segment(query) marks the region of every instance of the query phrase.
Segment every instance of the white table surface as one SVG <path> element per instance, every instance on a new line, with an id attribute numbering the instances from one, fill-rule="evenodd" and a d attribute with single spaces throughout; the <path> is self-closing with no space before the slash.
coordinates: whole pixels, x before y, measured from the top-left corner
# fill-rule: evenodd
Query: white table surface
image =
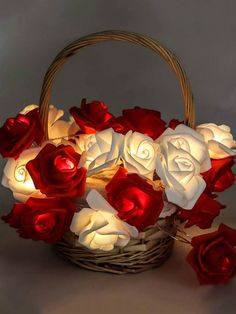
<path id="1" fill-rule="evenodd" d="M 0 220 L 0 314 L 76 314 L 91 313 L 104 314 L 108 313 L 137 314 L 168 314 L 172 313 L 189 314 L 236 314 L 236 283 L 235 279 L 225 286 L 200 286 L 197 281 L 194 272 L 184 260 L 189 247 L 180 243 L 176 243 L 173 254 L 169 260 L 160 268 L 133 275 L 114 275 L 94 272 L 81 269 L 57 257 L 50 247 L 43 243 L 20 239 L 14 230 Z M 228 204 L 228 209 L 223 212 L 222 220 L 232 226 L 236 226 L 236 222 L 233 203 L 235 191 L 235 187 L 225 192 L 223 202 Z M 1 187 L 0 194 L 2 207 L 0 213 L 6 212 L 12 201 L 10 193 Z M 189 233 L 196 234 L 196 229 L 192 229 Z"/>

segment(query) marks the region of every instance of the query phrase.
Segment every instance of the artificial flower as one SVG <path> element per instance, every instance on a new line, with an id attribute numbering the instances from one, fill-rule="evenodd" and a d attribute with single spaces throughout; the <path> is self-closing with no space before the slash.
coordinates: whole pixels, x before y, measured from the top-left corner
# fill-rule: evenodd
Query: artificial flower
<path id="1" fill-rule="evenodd" d="M 43 139 L 44 133 L 39 117 L 38 109 L 34 109 L 25 115 L 19 114 L 14 118 L 8 118 L 4 124 L 0 129 L 0 154 L 4 157 L 17 159 L 22 152 L 27 149 L 35 142 L 40 145 Z"/>
<path id="2" fill-rule="evenodd" d="M 123 110 L 122 116 L 112 121 L 112 126 L 116 132 L 124 134 L 131 130 L 134 132 L 138 132 L 146 135 L 150 137 L 154 140 L 156 139 L 165 131 L 166 125 L 165 121 L 161 120 L 161 115 L 159 111 L 137 107 L 136 108 Z"/>
<path id="3" fill-rule="evenodd" d="M 235 181 L 235 175 L 232 169 L 235 163 L 233 157 L 226 157 L 228 158 L 211 160 L 211 169 L 210 169 L 206 172 L 202 173 L 202 175 L 207 185 L 207 190 L 210 192 L 221 192 L 233 185 Z"/>
<path id="4" fill-rule="evenodd" d="M 48 119 L 48 132 L 49 140 L 55 144 L 60 144 L 64 140 L 66 140 L 72 136 L 74 136 L 79 130 L 79 128 L 71 117 L 70 121 L 66 121 L 59 119 L 64 115 L 64 111 L 60 109 L 57 109 L 55 106 L 51 105 L 49 106 Z M 24 115 L 38 107 L 37 105 L 33 104 L 25 107 L 20 113 Z"/>
<path id="5" fill-rule="evenodd" d="M 62 145 L 56 146 L 52 144 L 46 144 L 35 158 L 27 163 L 26 167 L 29 173 L 32 178 L 36 188 L 40 190 L 44 194 L 51 197 L 80 197 L 84 194 L 86 177 L 86 169 L 82 167 L 79 167 L 80 155 L 74 151 L 73 147 Z"/>
<path id="6" fill-rule="evenodd" d="M 120 154 L 120 150 L 123 138 L 123 135 L 116 133 L 112 128 L 101 131 L 95 134 L 84 135 L 80 135 L 79 139 L 77 141 L 77 150 L 83 153 L 81 159 L 80 166 L 85 167 L 88 171 L 88 176 L 95 172 L 97 172 L 106 168 L 111 167 L 117 164 L 119 160 Z"/>
<path id="7" fill-rule="evenodd" d="M 157 156 L 156 167 L 156 171 L 159 176 L 162 180 L 165 185 L 165 191 L 168 201 L 177 205 L 185 209 L 192 209 L 193 207 L 204 190 L 206 186 L 206 184 L 200 174 L 200 170 L 201 164 L 186 150 L 181 149 L 183 148 L 178 148 L 170 141 L 162 146 L 162 154 Z"/>
<path id="8" fill-rule="evenodd" d="M 196 272 L 200 284 L 224 284 L 228 282 L 236 273 L 236 230 L 233 229 L 223 224 L 221 224 L 216 232 L 210 233 L 194 237 L 191 242 L 193 247 L 186 259 Z"/>
<path id="9" fill-rule="evenodd" d="M 83 133 L 87 134 L 96 133 L 97 131 L 101 131 L 107 128 L 109 128 L 109 123 L 115 118 L 112 114 L 108 112 L 108 107 L 102 102 L 97 101 L 93 101 L 89 103 L 86 102 L 86 99 L 82 99 L 80 108 L 76 107 L 71 107 L 70 112 L 78 126 L 79 126 L 82 132 Z"/>
<path id="10" fill-rule="evenodd" d="M 3 171 L 2 185 L 10 189 L 13 193 L 15 199 L 21 202 L 25 202 L 28 198 L 33 197 L 39 197 L 41 198 L 46 196 L 35 188 L 33 181 L 26 168 L 27 162 L 35 158 L 39 152 L 41 148 L 31 148 L 25 151 L 16 159 L 10 158 L 8 159 Z"/>
<path id="11" fill-rule="evenodd" d="M 108 202 L 117 210 L 119 218 L 136 227 L 139 231 L 143 231 L 147 227 L 156 223 L 161 212 L 163 208 L 163 192 L 154 190 L 154 186 L 148 183 L 146 178 L 143 178 L 136 174 L 130 174 L 123 168 L 121 166 L 115 175 L 106 187 Z"/>
<path id="12" fill-rule="evenodd" d="M 197 132 L 191 128 L 183 124 L 179 124 L 174 130 L 170 128 L 166 129 L 166 131 L 159 137 L 157 141 L 160 145 L 162 151 L 168 150 L 168 144 L 170 143 L 178 149 L 185 151 L 191 155 L 196 161 L 200 166 L 200 172 L 204 172 L 210 169 L 211 165 L 210 159 L 207 146 L 202 136 Z"/>
<path id="13" fill-rule="evenodd" d="M 88 204 L 91 208 L 82 208 L 79 212 L 74 215 L 70 228 L 71 231 L 79 236 L 77 241 L 91 250 L 98 249 L 105 251 L 110 251 L 117 247 L 121 248 L 127 245 L 131 238 L 135 238 L 138 236 L 138 232 L 136 228 L 117 218 L 117 211 L 95 190 L 91 190 L 88 194 L 86 199 Z"/>
<path id="14" fill-rule="evenodd" d="M 128 171 L 146 176 L 151 179 L 153 178 L 153 174 L 155 167 L 156 156 L 159 154 L 159 144 L 152 140 L 149 136 L 136 132 L 129 131 L 124 137 L 123 146 L 121 153 L 121 157 L 123 161 L 125 167 Z"/>
<path id="15" fill-rule="evenodd" d="M 204 138 L 208 146 L 210 157 L 213 159 L 220 159 L 236 155 L 236 149 L 232 149 L 236 147 L 236 142 L 233 138 L 230 127 L 229 127 L 225 125 L 217 125 L 213 123 L 206 123 L 200 125 L 196 127 L 197 132 L 199 132 Z"/>
<path id="16" fill-rule="evenodd" d="M 53 243 L 61 238 L 64 234 L 69 228 L 73 215 L 76 211 L 76 208 L 72 202 L 68 200 L 64 199 L 47 199 L 29 198 L 26 203 L 15 204 L 11 212 L 7 215 L 2 217 L 3 220 L 11 226 L 17 229 L 20 236 L 24 238 L 29 238 L 35 240 L 41 240 L 47 243 Z"/>

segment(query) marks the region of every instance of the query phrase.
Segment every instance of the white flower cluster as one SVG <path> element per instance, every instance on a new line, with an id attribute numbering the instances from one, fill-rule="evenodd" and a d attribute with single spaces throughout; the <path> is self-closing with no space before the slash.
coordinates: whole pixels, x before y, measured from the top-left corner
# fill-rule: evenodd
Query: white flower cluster
<path id="1" fill-rule="evenodd" d="M 218 127 L 216 125 L 214 130 L 210 129 L 212 124 L 198 126 L 196 131 L 180 123 L 175 130 L 169 128 L 155 141 L 146 135 L 136 132 L 129 131 L 126 135 L 118 134 L 112 129 L 107 129 L 95 134 L 81 135 L 77 142 L 76 147 L 77 151 L 82 154 L 80 166 L 85 166 L 88 170 L 88 175 L 119 163 L 122 161 L 125 167 L 128 172 L 137 173 L 152 180 L 155 171 L 162 180 L 166 187 L 165 191 L 168 201 L 169 201 L 185 209 L 192 209 L 198 199 L 207 185 L 200 174 L 211 168 L 211 164 L 210 157 L 221 158 L 231 155 L 235 155 L 235 150 L 231 149 L 235 143 L 228 129 L 224 126 L 224 132 L 219 136 L 222 126 Z M 208 138 L 214 138 L 214 144 L 216 148 L 213 155 L 213 146 L 212 141 Z M 211 137 L 207 137 L 202 135 L 208 133 L 212 132 Z M 210 130 L 206 132 L 207 126 Z M 217 140 L 222 139 L 220 143 Z M 228 131 L 226 135 L 226 128 Z"/>

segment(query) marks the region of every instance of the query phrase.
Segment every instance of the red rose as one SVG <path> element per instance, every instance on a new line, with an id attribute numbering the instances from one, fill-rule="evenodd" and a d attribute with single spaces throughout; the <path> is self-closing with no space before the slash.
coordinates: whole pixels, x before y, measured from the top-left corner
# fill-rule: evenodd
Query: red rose
<path id="1" fill-rule="evenodd" d="M 30 110 L 26 115 L 19 114 L 14 118 L 9 118 L 0 129 L 0 152 L 3 157 L 12 158 L 17 159 L 22 152 L 33 144 L 33 141 L 40 145 L 43 138 L 44 132 L 39 118 L 38 109 Z"/>
<path id="2" fill-rule="evenodd" d="M 44 194 L 51 197 L 70 197 L 72 198 L 82 196 L 84 193 L 86 178 L 86 168 L 78 168 L 80 159 L 80 155 L 70 146 L 61 145 L 57 147 L 52 144 L 47 144 L 39 153 L 36 158 L 28 162 L 26 166 L 34 182 L 36 189 L 38 189 Z"/>
<path id="3" fill-rule="evenodd" d="M 144 230 L 148 226 L 155 224 L 163 208 L 163 195 L 162 191 L 158 191 L 154 190 L 152 186 L 147 181 L 136 174 L 128 174 L 124 168 L 120 167 L 120 168 L 112 179 L 106 187 L 108 202 L 118 211 L 118 215 L 121 219 L 134 226 L 140 231 Z"/>
<path id="4" fill-rule="evenodd" d="M 11 212 L 7 215 L 2 217 L 3 220 L 11 226 L 17 229 L 20 236 L 24 238 L 30 238 L 34 240 L 40 240 L 44 241 L 48 243 L 52 243 L 56 241 L 67 231 L 68 231 L 74 214 L 76 211 L 76 207 L 71 201 L 63 199 L 47 199 L 29 198 L 26 203 L 15 204 Z"/>
<path id="5" fill-rule="evenodd" d="M 182 121 L 182 122 L 177 119 L 172 119 L 169 123 L 168 127 L 174 129 L 179 125 L 182 124 L 184 124 L 184 121 Z"/>
<path id="6" fill-rule="evenodd" d="M 195 225 L 202 229 L 206 229 L 211 227 L 213 220 L 219 215 L 221 208 L 222 210 L 225 206 L 222 205 L 217 201 L 207 194 L 203 193 L 199 198 L 194 207 L 190 210 L 188 210 L 182 209 L 179 215 L 179 219 L 183 222 L 187 220 L 187 222 L 185 225 L 186 228 L 190 227 L 194 225 Z"/>
<path id="7" fill-rule="evenodd" d="M 112 126 L 115 131 L 120 133 L 125 134 L 130 130 L 145 134 L 155 140 L 165 131 L 166 127 L 166 123 L 161 119 L 161 115 L 159 111 L 135 107 L 136 108 L 123 110 L 123 115 L 112 122 Z"/>
<path id="8" fill-rule="evenodd" d="M 108 111 L 108 107 L 102 102 L 97 101 L 93 101 L 90 103 L 86 103 L 86 99 L 83 99 L 81 103 L 81 107 L 79 108 L 75 107 L 71 107 L 70 112 L 73 117 L 75 121 L 81 129 L 83 133 L 88 134 L 92 133 L 96 133 L 97 131 L 101 131 L 107 128 L 109 128 L 109 124 L 112 119 L 114 119 L 114 116 L 110 113 Z"/>
<path id="9" fill-rule="evenodd" d="M 212 233 L 206 234 L 199 236 L 194 237 L 191 243 L 193 247 L 186 259 L 196 272 L 200 284 L 214 284 L 227 283 L 236 273 L 236 230 L 233 229 L 221 223 L 218 230 Z"/>
<path id="10" fill-rule="evenodd" d="M 234 161 L 233 157 L 228 157 L 226 158 L 217 160 L 213 159 L 211 161 L 212 168 L 206 172 L 202 174 L 203 177 L 207 184 L 207 190 L 210 192 L 219 192 L 223 191 L 233 185 L 235 180 L 235 174 L 233 173 L 231 168 L 232 168 L 235 162 Z"/>

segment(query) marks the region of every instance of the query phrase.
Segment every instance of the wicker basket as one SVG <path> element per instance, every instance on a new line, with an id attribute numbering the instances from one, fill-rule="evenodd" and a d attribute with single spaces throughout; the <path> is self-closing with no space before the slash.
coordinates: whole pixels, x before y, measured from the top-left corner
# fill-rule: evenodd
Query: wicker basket
<path id="1" fill-rule="evenodd" d="M 91 270 L 102 271 L 119 274 L 128 273 L 137 273 L 151 268 L 160 266 L 168 258 L 171 253 L 176 232 L 176 227 L 174 221 L 174 215 L 170 217 L 159 220 L 155 226 L 148 227 L 144 232 L 140 232 L 138 239 L 132 239 L 124 249 L 115 249 L 109 252 L 104 252 L 96 250 L 92 251 L 80 245 L 77 240 L 77 236 L 71 233 L 65 234 L 63 238 L 55 244 L 55 248 L 60 255 L 77 265 Z M 50 66 L 45 76 L 42 88 L 40 102 L 40 117 L 45 129 L 45 140 L 48 140 L 48 116 L 52 85 L 58 71 L 68 58 L 78 52 L 78 50 L 84 47 L 101 42 L 110 41 L 126 41 L 143 46 L 159 54 L 168 63 L 178 79 L 184 100 L 185 112 L 185 123 L 192 128 L 195 126 L 195 114 L 193 97 L 188 79 L 182 67 L 174 54 L 158 42 L 148 37 L 133 33 L 121 31 L 107 31 L 93 34 L 80 38 L 63 49 L 56 57 Z M 91 182 L 93 186 L 100 185 L 99 180 Z M 84 206 L 84 199 L 80 199 L 80 207 Z M 99 179 L 105 182 L 106 178 L 105 175 Z"/>

